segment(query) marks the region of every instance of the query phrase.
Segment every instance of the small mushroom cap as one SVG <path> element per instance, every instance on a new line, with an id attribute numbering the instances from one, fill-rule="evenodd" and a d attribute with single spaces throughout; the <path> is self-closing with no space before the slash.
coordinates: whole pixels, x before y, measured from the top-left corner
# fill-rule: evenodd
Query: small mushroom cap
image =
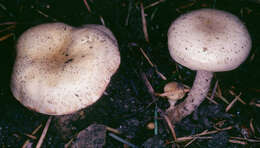
<path id="1" fill-rule="evenodd" d="M 171 100 L 176 101 L 183 98 L 185 95 L 187 91 L 182 84 L 178 83 L 174 81 L 172 82 L 167 83 L 164 87 L 164 94 L 166 94 L 167 98 Z"/>
<path id="2" fill-rule="evenodd" d="M 240 20 L 235 16 L 229 13 L 223 11 L 212 9 L 201 9 L 183 15 L 176 19 L 172 24 L 169 29 L 168 34 L 168 44 L 170 53 L 173 59 L 182 65 L 189 68 L 193 70 L 200 70 L 216 72 L 221 71 L 225 71 L 232 70 L 238 67 L 247 57 L 250 51 L 251 47 L 251 39 L 249 34 L 246 28 Z"/>
<path id="3" fill-rule="evenodd" d="M 15 98 L 28 108 L 44 114 L 55 115 L 61 115 L 73 113 L 90 105 L 97 101 L 101 96 L 105 90 L 112 76 L 118 68 L 120 63 L 120 55 L 115 38 L 109 30 L 102 31 L 105 27 L 97 25 L 98 29 L 86 26 L 81 28 L 74 28 L 68 25 L 61 23 L 50 23 L 33 27 L 22 34 L 17 43 L 17 55 L 12 74 L 11 87 L 12 92 Z"/>

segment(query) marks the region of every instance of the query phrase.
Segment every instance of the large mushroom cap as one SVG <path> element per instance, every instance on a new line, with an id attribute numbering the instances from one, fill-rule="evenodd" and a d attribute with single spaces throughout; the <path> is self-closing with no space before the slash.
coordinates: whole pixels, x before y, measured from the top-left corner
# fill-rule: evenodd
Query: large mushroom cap
<path id="1" fill-rule="evenodd" d="M 26 31 L 19 39 L 17 45 L 17 55 L 12 76 L 11 89 L 15 98 L 27 107 L 38 112 L 51 115 L 61 115 L 75 112 L 92 104 L 98 100 L 105 90 L 110 80 L 111 76 L 115 73 L 119 66 L 120 62 L 120 55 L 115 38 L 111 32 L 106 28 L 102 26 L 90 27 L 86 26 L 81 28 L 74 28 L 62 23 L 51 23 L 36 26 Z"/>
<path id="2" fill-rule="evenodd" d="M 229 13 L 223 11 L 211 9 L 201 9 L 183 15 L 176 19 L 172 24 L 169 29 L 168 34 L 168 44 L 170 53 L 173 59 L 182 65 L 194 70 L 200 70 L 216 72 L 221 71 L 226 71 L 234 69 L 240 65 L 247 57 L 250 51 L 251 47 L 251 39 L 249 34 L 246 28 L 240 20 L 235 16 Z"/>

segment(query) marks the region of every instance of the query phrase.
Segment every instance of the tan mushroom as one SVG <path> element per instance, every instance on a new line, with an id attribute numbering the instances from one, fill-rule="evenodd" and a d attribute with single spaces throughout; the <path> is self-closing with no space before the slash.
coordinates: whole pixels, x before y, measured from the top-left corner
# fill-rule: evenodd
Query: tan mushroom
<path id="1" fill-rule="evenodd" d="M 11 88 L 13 94 L 15 98 L 28 108 L 44 114 L 55 115 L 61 115 L 73 113 L 94 103 L 100 98 L 109 83 L 110 79 L 119 67 L 120 61 L 120 54 L 118 48 L 117 42 L 111 31 L 100 25 L 89 25 L 79 28 L 75 28 L 62 23 L 50 23 L 36 26 L 31 28 L 22 34 L 17 43 L 17 53 L 12 75 Z"/>
<path id="2" fill-rule="evenodd" d="M 169 103 L 170 103 L 170 107 L 166 110 L 171 110 L 176 106 L 174 106 L 176 102 L 184 97 L 185 95 L 189 90 L 189 89 L 184 87 L 184 85 L 175 81 L 174 81 L 167 83 L 164 87 L 164 93 L 155 93 L 156 96 L 165 97 L 167 98 Z"/>
<path id="3" fill-rule="evenodd" d="M 240 20 L 235 16 L 227 12 L 213 9 L 201 9 L 182 15 L 173 22 L 168 31 L 168 43 L 169 51 L 173 59 L 180 64 L 186 67 L 197 71 L 196 77 L 193 85 L 185 101 L 175 107 L 174 110 L 168 110 L 167 112 L 172 121 L 173 122 L 177 122 L 194 111 L 204 99 L 207 94 L 210 87 L 210 83 L 214 72 L 227 71 L 237 68 L 242 62 L 246 60 L 251 48 L 251 38 L 246 28 Z"/>

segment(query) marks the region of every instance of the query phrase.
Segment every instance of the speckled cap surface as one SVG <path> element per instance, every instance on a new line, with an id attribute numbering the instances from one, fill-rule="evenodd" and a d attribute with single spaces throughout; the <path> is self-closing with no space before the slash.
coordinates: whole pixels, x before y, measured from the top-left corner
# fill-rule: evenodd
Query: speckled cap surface
<path id="1" fill-rule="evenodd" d="M 90 105 L 97 101 L 102 95 L 110 81 L 111 78 L 118 68 L 120 64 L 120 54 L 118 49 L 117 42 L 111 31 L 103 26 L 97 25 L 89 25 L 79 28 L 75 28 L 62 23 L 50 23 L 36 26 L 31 28 L 22 34 L 17 43 L 17 55 L 12 74 L 11 87 L 12 92 L 15 98 L 25 106 L 30 109 L 44 114 L 55 115 L 61 115 L 73 113 Z"/>
<path id="2" fill-rule="evenodd" d="M 213 9 L 202 9 L 198 10 L 192 11 L 177 18 L 171 25 L 168 31 L 168 45 L 170 54 L 174 60 L 180 64 L 193 70 L 200 70 L 216 72 L 221 71 L 225 71 L 232 70 L 238 67 L 247 57 L 250 51 L 251 47 L 251 39 L 249 34 L 246 28 L 242 22 L 235 16 L 227 12 Z"/>

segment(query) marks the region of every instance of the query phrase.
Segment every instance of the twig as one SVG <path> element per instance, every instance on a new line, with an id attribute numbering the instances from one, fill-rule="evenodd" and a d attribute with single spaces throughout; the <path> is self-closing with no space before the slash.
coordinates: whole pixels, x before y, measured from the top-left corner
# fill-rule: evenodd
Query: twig
<path id="1" fill-rule="evenodd" d="M 200 137 L 196 137 L 193 139 L 184 146 L 184 148 L 185 148 L 191 144 Z"/>
<path id="2" fill-rule="evenodd" d="M 149 4 L 149 5 L 144 7 L 144 9 L 147 9 L 155 6 L 165 1 L 166 0 L 159 0 L 151 4 Z"/>
<path id="3" fill-rule="evenodd" d="M 191 7 L 196 3 L 194 2 L 190 2 L 190 3 L 183 5 L 176 9 L 177 12 L 182 13 L 181 10 Z"/>
<path id="4" fill-rule="evenodd" d="M 210 97 L 208 96 L 206 96 L 206 100 L 207 99 L 211 102 L 217 105 L 218 103 Z"/>
<path id="5" fill-rule="evenodd" d="M 251 118 L 250 121 L 250 128 L 253 134 L 254 136 L 255 134 L 255 129 L 253 125 L 253 118 Z"/>
<path id="6" fill-rule="evenodd" d="M 117 140 L 123 143 L 128 145 L 129 146 L 133 148 L 139 148 L 137 146 L 127 141 L 112 133 L 109 133 L 108 135 Z"/>
<path id="7" fill-rule="evenodd" d="M 142 48 L 139 48 L 141 52 L 150 65 L 150 66 L 154 68 L 156 72 L 163 80 L 167 80 L 167 79 L 163 74 L 159 72 L 156 65 L 152 63 L 152 62 L 148 56 L 147 55 Z"/>
<path id="8" fill-rule="evenodd" d="M 58 20 L 48 15 L 41 11 L 37 9 L 36 8 L 36 12 L 37 12 L 43 16 L 47 18 L 51 19 L 51 20 L 56 22 Z"/>
<path id="9" fill-rule="evenodd" d="M 36 138 L 37 140 L 37 137 L 33 135 L 29 134 L 23 134 L 26 136 L 30 138 L 35 140 Z"/>
<path id="10" fill-rule="evenodd" d="M 37 133 L 42 126 L 42 124 L 41 124 L 30 134 L 33 136 Z M 26 148 L 30 141 L 28 138 L 23 145 L 22 148 Z"/>
<path id="11" fill-rule="evenodd" d="M 155 66 L 151 61 L 149 57 L 147 55 L 142 48 L 139 48 L 141 52 L 150 65 L 151 67 L 155 67 Z"/>
<path id="12" fill-rule="evenodd" d="M 154 95 L 154 93 L 155 95 L 154 90 L 152 86 L 147 78 L 145 73 L 143 71 L 141 74 L 143 80 L 145 84 L 148 89 L 148 91 L 152 97 L 153 101 L 157 100 L 156 99 Z"/>
<path id="13" fill-rule="evenodd" d="M 152 99 L 152 101 L 145 107 L 148 108 L 153 104 L 153 103 L 157 101 L 157 97 L 156 99 L 154 90 L 146 76 L 147 75 L 143 72 L 141 72 L 141 77 L 147 88 L 150 95 Z"/>
<path id="14" fill-rule="evenodd" d="M 220 120 L 222 121 L 217 121 L 219 122 L 215 123 L 214 128 L 216 128 L 218 130 L 220 129 L 217 127 L 222 127 L 225 123 L 227 120 Z"/>
<path id="15" fill-rule="evenodd" d="M 229 139 L 229 142 L 232 143 L 238 144 L 245 145 L 248 143 L 246 142 L 237 140 Z"/>
<path id="16" fill-rule="evenodd" d="M 6 31 L 10 30 L 15 28 L 15 25 L 11 25 L 7 27 L 1 30 L 0 29 L 0 33 Z"/>
<path id="17" fill-rule="evenodd" d="M 216 93 L 218 98 L 219 98 L 224 102 L 227 104 L 229 104 L 229 103 L 226 98 L 225 99 L 222 95 L 221 89 L 219 84 L 217 87 L 217 93 Z"/>
<path id="18" fill-rule="evenodd" d="M 147 29 L 147 25 L 144 11 L 143 4 L 142 2 L 140 3 L 141 13 L 142 18 L 143 30 L 146 42 L 150 43 L 149 42 L 149 37 Z"/>
<path id="19" fill-rule="evenodd" d="M 232 129 L 232 126 L 230 126 L 228 127 L 216 130 L 210 131 L 206 130 L 201 133 L 189 136 L 177 138 L 178 139 L 174 142 L 184 142 L 190 140 L 194 139 L 193 138 L 207 135 L 214 134 L 220 131 L 223 131 Z"/>
<path id="20" fill-rule="evenodd" d="M 108 126 L 106 126 L 106 130 L 107 130 L 116 134 L 121 134 L 121 132 L 119 130 L 112 128 Z"/>
<path id="21" fill-rule="evenodd" d="M 252 106 L 260 107 L 260 103 L 257 103 L 253 100 L 248 104 Z"/>
<path id="22" fill-rule="evenodd" d="M 50 116 L 47 121 L 42 133 L 40 138 L 36 146 L 36 148 L 40 148 L 43 142 L 46 135 L 52 119 L 52 116 Z"/>
<path id="23" fill-rule="evenodd" d="M 0 42 L 5 40 L 9 38 L 15 34 L 11 33 L 9 34 L 7 34 L 1 37 L 0 38 Z"/>
<path id="24" fill-rule="evenodd" d="M 13 25 L 18 23 L 14 22 L 3 22 L 5 23 L 0 23 L 0 26 L 7 25 Z"/>
<path id="25" fill-rule="evenodd" d="M 100 17 L 100 20 L 103 26 L 105 26 L 105 22 L 102 16 L 98 16 Z"/>
<path id="26" fill-rule="evenodd" d="M 236 96 L 226 108 L 225 111 L 228 112 L 231 108 L 237 101 L 238 100 L 238 96 Z"/>
<path id="27" fill-rule="evenodd" d="M 125 22 L 125 26 L 128 26 L 130 15 L 132 7 L 132 1 L 129 1 L 128 7 L 128 11 L 127 16 Z"/>
<path id="28" fill-rule="evenodd" d="M 245 105 L 247 104 L 240 98 L 240 95 L 236 95 L 232 90 L 229 90 L 229 93 L 234 96 L 238 96 L 238 101 Z"/>
<path id="29" fill-rule="evenodd" d="M 167 115 L 164 115 L 166 114 L 161 111 L 162 115 L 167 123 L 171 131 L 174 141 L 178 140 L 177 139 L 176 133 L 174 129 L 174 126 L 171 122 Z"/>
<path id="30" fill-rule="evenodd" d="M 64 146 L 64 148 L 70 148 L 72 143 L 74 139 L 75 138 L 71 138 L 68 143 L 67 142 Z"/>
<path id="31" fill-rule="evenodd" d="M 91 13 L 91 9 L 87 1 L 88 0 L 83 0 L 83 1 L 85 5 L 88 10 L 89 13 Z"/>
<path id="32" fill-rule="evenodd" d="M 28 144 L 30 144 L 30 140 L 26 140 L 22 147 L 23 148 L 27 148 Z"/>
<path id="33" fill-rule="evenodd" d="M 231 104 L 227 101 L 226 97 L 225 99 L 222 95 L 217 94 L 217 97 L 227 104 Z"/>
<path id="34" fill-rule="evenodd" d="M 230 139 L 242 140 L 245 141 L 249 142 L 260 143 L 260 139 L 251 139 L 240 137 L 230 137 Z"/>

